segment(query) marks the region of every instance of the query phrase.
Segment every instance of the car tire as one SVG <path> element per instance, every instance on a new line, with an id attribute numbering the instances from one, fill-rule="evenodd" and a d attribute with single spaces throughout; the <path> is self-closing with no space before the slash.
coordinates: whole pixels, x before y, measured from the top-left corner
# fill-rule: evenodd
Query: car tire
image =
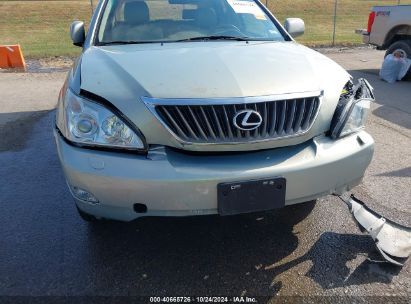
<path id="1" fill-rule="evenodd" d="M 385 57 L 390 54 L 395 53 L 393 52 L 397 50 L 401 50 L 403 51 L 407 54 L 407 58 L 411 60 L 411 40 L 399 40 L 401 41 L 397 41 L 390 45 L 386 52 Z M 410 69 L 406 75 L 403 79 L 404 80 L 411 80 L 411 67 Z"/>

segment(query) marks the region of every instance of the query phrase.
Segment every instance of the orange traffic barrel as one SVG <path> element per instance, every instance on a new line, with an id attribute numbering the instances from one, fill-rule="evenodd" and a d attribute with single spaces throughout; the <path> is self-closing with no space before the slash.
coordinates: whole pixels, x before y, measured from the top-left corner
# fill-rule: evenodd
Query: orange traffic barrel
<path id="1" fill-rule="evenodd" d="M 9 68 L 16 68 L 25 69 L 26 67 L 25 61 L 21 50 L 20 45 L 0 45 L 0 68 L 8 69 Z"/>

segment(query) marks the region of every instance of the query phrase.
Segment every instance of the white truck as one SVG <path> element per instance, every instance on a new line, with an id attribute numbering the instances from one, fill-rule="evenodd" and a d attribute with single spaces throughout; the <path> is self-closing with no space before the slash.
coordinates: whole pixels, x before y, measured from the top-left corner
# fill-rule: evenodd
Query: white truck
<path id="1" fill-rule="evenodd" d="M 411 59 L 411 5 L 397 5 L 395 6 L 375 6 L 369 14 L 368 25 L 367 29 L 361 29 L 356 31 L 357 33 L 362 35 L 364 43 L 375 45 L 381 50 L 387 50 L 386 55 L 393 53 L 398 50 L 401 50 L 407 54 L 407 57 Z M 407 79 L 411 79 L 411 68 L 406 77 Z"/>

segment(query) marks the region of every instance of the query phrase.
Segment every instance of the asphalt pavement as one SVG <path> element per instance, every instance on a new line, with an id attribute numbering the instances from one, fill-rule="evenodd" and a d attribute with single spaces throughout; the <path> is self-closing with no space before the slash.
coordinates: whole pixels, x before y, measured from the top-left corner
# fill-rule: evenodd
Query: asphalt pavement
<path id="1" fill-rule="evenodd" d="M 409 260 L 402 269 L 389 264 L 375 262 L 381 260 L 370 237 L 359 231 L 343 203 L 331 196 L 320 199 L 316 204 L 289 207 L 275 212 L 228 217 L 211 216 L 180 218 L 143 218 L 131 223 L 105 223 L 91 226 L 79 218 L 67 188 L 57 155 L 52 132 L 55 105 L 59 90 L 65 78 L 65 71 L 44 69 L 27 73 L 0 73 L 0 302 L 3 296 L 215 296 L 265 296 L 265 302 L 284 296 L 338 296 L 340 300 L 350 296 L 357 301 L 369 296 L 388 298 L 392 302 L 411 302 L 411 268 Z M 375 155 L 362 184 L 353 190 L 356 195 L 377 211 L 402 224 L 411 226 L 411 82 L 386 83 L 378 79 L 378 69 L 382 62 L 383 52 L 367 49 L 329 50 L 324 52 L 348 69 L 353 76 L 367 78 L 376 89 L 377 101 L 373 106 L 367 128 L 376 141 Z"/>

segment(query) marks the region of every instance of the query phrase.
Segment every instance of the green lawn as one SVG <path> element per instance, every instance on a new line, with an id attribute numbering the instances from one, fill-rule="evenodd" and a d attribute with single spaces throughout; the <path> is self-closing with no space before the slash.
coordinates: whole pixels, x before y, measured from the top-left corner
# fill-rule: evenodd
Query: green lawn
<path id="1" fill-rule="evenodd" d="M 72 1 L 0 1 L 0 10 L 1 14 L 0 23 L 0 44 L 14 44 L 18 43 L 22 46 L 25 57 L 44 57 L 60 55 L 75 55 L 79 53 L 79 48 L 72 46 L 69 36 L 69 27 L 71 22 L 75 20 L 89 20 L 91 16 L 91 11 L 89 2 L 84 0 Z"/>
<path id="2" fill-rule="evenodd" d="M 306 32 L 304 36 L 297 39 L 301 42 L 312 46 L 325 45 L 331 45 L 333 36 L 334 6 L 335 0 L 294 0 L 280 1 L 268 0 L 268 7 L 282 23 L 287 17 L 298 17 L 303 18 L 306 24 Z M 353 45 L 362 43 L 362 37 L 354 33 L 355 29 L 366 28 L 368 20 L 369 13 L 372 7 L 376 5 L 395 5 L 399 2 L 395 0 L 386 1 L 378 0 L 338 0 L 337 11 L 336 36 L 336 43 L 342 45 Z M 401 4 L 411 4 L 411 0 L 401 0 Z M 261 1 L 265 4 L 265 0 Z"/>
<path id="3" fill-rule="evenodd" d="M 26 57 L 43 57 L 63 55 L 73 56 L 79 53 L 79 49 L 71 45 L 68 32 L 69 25 L 74 20 L 89 20 L 91 16 L 90 2 L 86 0 L 48 1 L 14 1 L 0 0 L 0 44 L 21 44 Z M 332 41 L 334 0 L 290 0 L 280 1 L 268 0 L 268 6 L 282 23 L 286 17 L 302 17 L 306 23 L 306 34 L 298 40 L 310 46 L 330 45 Z M 339 0 L 338 10 L 336 43 L 342 45 L 361 44 L 361 38 L 353 32 L 357 28 L 365 28 L 369 11 L 373 5 L 396 4 L 397 0 L 386 1 L 350 0 Z M 411 0 L 401 0 L 402 4 L 411 4 Z"/>

